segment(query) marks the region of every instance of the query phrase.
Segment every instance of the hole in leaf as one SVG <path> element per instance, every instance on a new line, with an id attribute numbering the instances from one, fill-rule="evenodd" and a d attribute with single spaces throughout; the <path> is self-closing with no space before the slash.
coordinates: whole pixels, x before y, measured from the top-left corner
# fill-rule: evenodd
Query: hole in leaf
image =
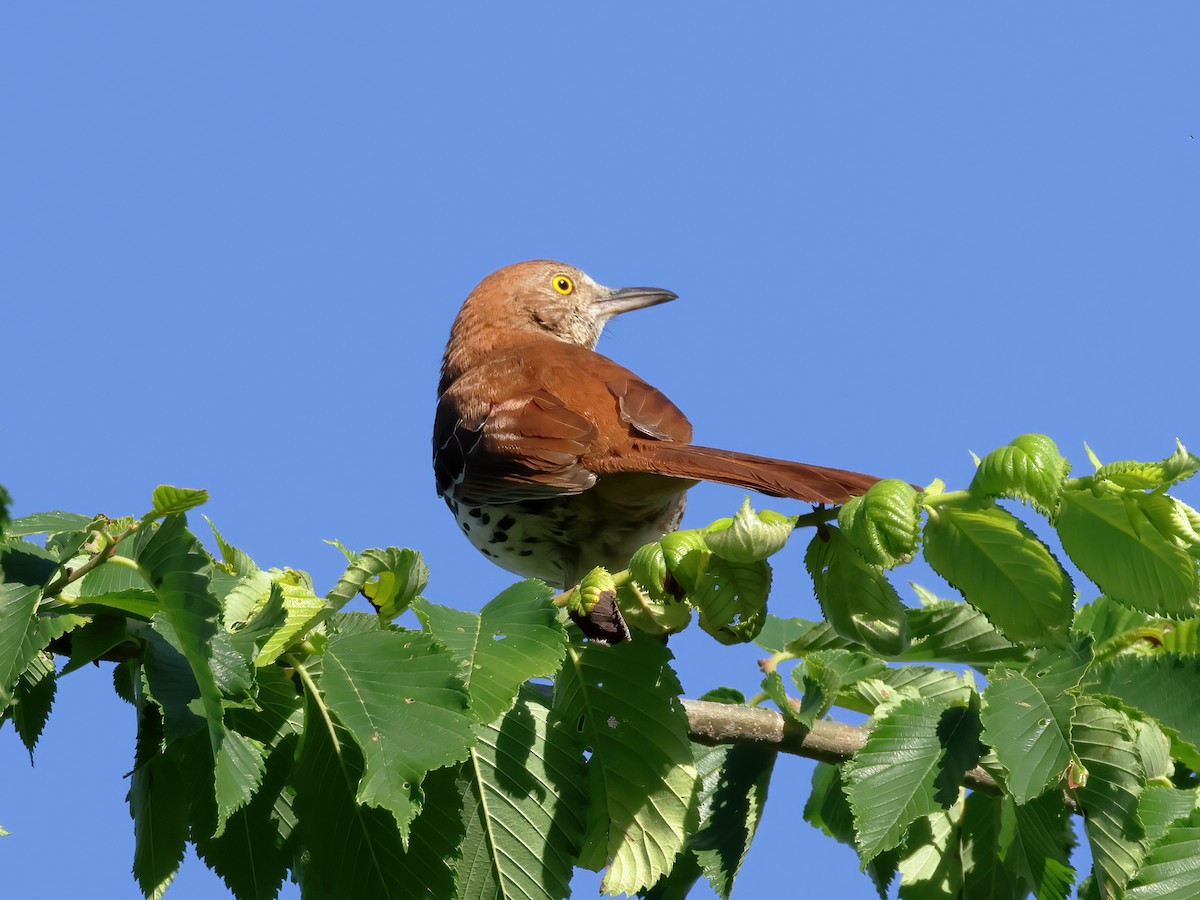
<path id="1" fill-rule="evenodd" d="M 493 635 L 493 639 L 497 641 L 503 640 L 508 636 L 502 633 L 498 633 Z"/>

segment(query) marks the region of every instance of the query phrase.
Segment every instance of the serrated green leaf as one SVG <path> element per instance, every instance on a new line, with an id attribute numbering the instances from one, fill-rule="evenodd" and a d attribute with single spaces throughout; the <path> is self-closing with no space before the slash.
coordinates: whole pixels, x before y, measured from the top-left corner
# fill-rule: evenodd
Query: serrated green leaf
<path id="1" fill-rule="evenodd" d="M 239 900 L 274 900 L 295 857 L 287 848 L 295 824 L 287 781 L 295 755 L 297 736 L 293 732 L 276 745 L 266 759 L 264 779 L 247 804 L 230 815 L 219 838 L 213 836 L 216 826 L 215 802 L 208 797 L 211 807 L 193 829 L 192 837 L 198 856 L 220 877 Z"/>
<path id="2" fill-rule="evenodd" d="M 906 665 L 886 668 L 874 677 L 859 680 L 838 694 L 836 705 L 871 715 L 880 705 L 893 703 L 904 697 L 920 697 L 938 700 L 946 706 L 964 706 L 968 704 L 974 691 L 973 683 L 966 676 L 961 677 L 952 671 L 917 665 Z"/>
<path id="3" fill-rule="evenodd" d="M 1165 653 L 1155 656 L 1124 655 L 1098 663 L 1088 676 L 1089 690 L 1094 693 L 1116 697 L 1124 704 L 1156 718 L 1162 725 L 1176 733 L 1195 748 L 1200 748 L 1200 657 Z"/>
<path id="4" fill-rule="evenodd" d="M 1170 486 L 1193 476 L 1200 468 L 1200 459 L 1191 453 L 1177 440 L 1176 452 L 1159 462 L 1143 462 L 1131 460 L 1120 461 L 1098 467 L 1093 477 L 1097 480 L 1109 481 L 1123 488 L 1137 490 L 1151 489 Z"/>
<path id="5" fill-rule="evenodd" d="M 1183 789 L 1157 784 L 1152 784 L 1147 786 L 1141 797 L 1139 805 L 1139 818 L 1145 829 L 1147 846 L 1154 846 L 1172 824 L 1191 815 L 1197 808 L 1197 792 L 1195 788 Z"/>
<path id="6" fill-rule="evenodd" d="M 704 875 L 718 897 L 728 900 L 737 874 L 749 849 L 762 815 L 777 753 L 771 749 L 749 745 L 705 747 L 694 745 L 698 782 L 697 796 L 700 823 L 688 844 L 689 852 L 695 855 Z"/>
<path id="7" fill-rule="evenodd" d="M 512 706 L 522 685 L 531 678 L 552 675 L 560 668 L 564 657 L 566 637 L 553 604 L 553 592 L 544 582 L 531 580 L 513 585 L 484 606 L 478 615 L 449 608 L 422 600 L 413 606 L 427 631 L 444 644 L 461 664 L 461 676 L 470 696 L 470 708 L 477 721 L 484 724 L 494 721 Z"/>
<path id="8" fill-rule="evenodd" d="M 580 865 L 610 865 L 601 886 L 609 893 L 633 893 L 650 887 L 670 870 L 695 820 L 694 791 L 696 776 L 688 736 L 686 715 L 678 701 L 679 683 L 670 666 L 671 654 L 659 641 L 629 641 L 612 647 L 594 644 L 568 648 L 565 666 L 555 685 L 554 711 L 559 722 L 585 747 L 590 747 L 588 835 Z"/>
<path id="9" fill-rule="evenodd" d="M 127 627 L 127 621 L 124 617 L 100 615 L 93 618 L 91 622 L 79 629 L 72 635 L 69 660 L 60 673 L 64 675 L 81 668 L 100 659 L 117 647 L 134 641 Z"/>
<path id="10" fill-rule="evenodd" d="M 905 609 L 896 591 L 878 568 L 869 565 L 836 528 L 827 527 L 819 531 L 810 543 L 805 556 L 805 565 L 814 583 L 815 592 L 826 619 L 836 632 L 845 639 L 856 642 L 883 656 L 893 656 L 903 652 L 907 645 L 908 627 Z"/>
<path id="11" fill-rule="evenodd" d="M 1144 773 L 1148 783 L 1158 782 L 1164 784 L 1169 784 L 1169 778 L 1174 774 L 1175 768 L 1171 755 L 1171 740 L 1153 720 L 1130 719 L 1131 736 L 1137 749 Z"/>
<path id="12" fill-rule="evenodd" d="M 34 750 L 47 721 L 56 693 L 55 667 L 48 653 L 38 653 L 17 681 L 14 701 L 10 714 L 15 729 L 29 753 L 32 764 Z"/>
<path id="13" fill-rule="evenodd" d="M 910 560 L 917 553 L 920 528 L 920 494 L 910 485 L 897 479 L 885 479 L 873 485 L 865 495 L 853 498 L 842 507 L 838 515 L 838 523 L 844 534 L 869 564 L 888 569 Z"/>
<path id="14" fill-rule="evenodd" d="M 905 662 L 934 661 L 979 666 L 986 666 L 997 662 L 1021 660 L 1028 652 L 1008 641 L 976 608 L 962 602 L 950 600 L 935 600 L 919 608 L 906 610 L 909 633 L 909 646 L 894 659 Z"/>
<path id="15" fill-rule="evenodd" d="M 135 843 L 133 872 L 145 897 L 151 900 L 159 900 L 173 879 L 182 860 L 189 831 L 189 808 L 192 788 L 181 767 L 179 746 L 169 754 L 157 753 L 136 767 L 131 775 L 128 799 L 133 820 Z"/>
<path id="16" fill-rule="evenodd" d="M 214 836 L 220 836 L 224 831 L 229 817 L 245 806 L 261 785 L 265 771 L 265 757 L 263 745 L 234 731 L 226 730 L 215 760 L 215 795 L 217 814 Z"/>
<path id="17" fill-rule="evenodd" d="M 1011 835 L 1003 833 L 1003 799 L 975 791 L 966 796 L 961 823 L 961 848 L 963 872 L 963 896 L 979 900 L 1023 900 L 1028 894 L 1028 887 L 1018 873 L 1012 870 L 1005 859 Z"/>
<path id="18" fill-rule="evenodd" d="M 355 798 L 364 770 L 360 748 L 344 729 L 332 724 L 314 697 L 306 698 L 305 726 L 296 765 L 290 780 L 295 788 L 296 831 L 307 854 L 298 874 L 302 895 L 308 900 L 426 896 L 432 898 L 455 896 L 453 876 L 447 861 L 453 851 L 436 841 L 453 826 L 440 821 L 448 815 L 458 819 L 453 793 L 440 794 L 412 825 L 410 846 L 406 854 L 395 820 L 388 811 L 360 805 Z M 438 828 L 422 828 L 424 814 L 439 817 Z M 448 771 L 452 785 L 454 771 Z"/>
<path id="19" fill-rule="evenodd" d="M 192 703 L 200 698 L 200 691 L 193 669 L 181 651 L 169 621 L 160 616 L 152 620 L 151 627 L 142 634 L 143 649 L 140 675 L 142 688 L 162 711 L 166 738 L 169 743 L 206 727 L 205 717 L 196 713 Z"/>
<path id="20" fill-rule="evenodd" d="M 428 570 L 418 552 L 405 548 L 388 547 L 383 549 L 375 548 L 365 550 L 352 561 L 327 597 L 333 609 L 339 609 L 361 591 L 365 594 L 383 618 L 390 621 L 404 611 L 410 602 L 418 597 L 428 580 Z"/>
<path id="21" fill-rule="evenodd" d="M 812 789 L 804 807 L 803 816 L 805 820 L 828 836 L 856 850 L 853 812 L 845 793 L 845 788 L 840 767 L 826 763 L 818 763 L 814 769 L 812 780 Z M 897 850 L 883 852 L 864 864 L 864 869 L 871 878 L 881 900 L 886 900 L 888 889 L 896 873 L 900 855 Z"/>
<path id="22" fill-rule="evenodd" d="M 779 711 L 792 720 L 799 721 L 798 714 L 799 704 L 798 700 L 794 700 L 788 696 L 781 674 L 777 669 L 766 673 L 761 683 L 761 689 L 775 704 Z"/>
<path id="23" fill-rule="evenodd" d="M 59 568 L 60 563 L 57 554 L 24 540 L 16 538 L 0 540 L 0 575 L 3 581 L 13 586 L 22 585 L 40 588 L 46 584 Z"/>
<path id="24" fill-rule="evenodd" d="M 3 533 L 6 538 L 22 537 L 35 534 L 54 534 L 84 530 L 94 521 L 93 517 L 60 511 L 50 511 L 34 514 L 13 520 L 5 527 Z"/>
<path id="25" fill-rule="evenodd" d="M 793 669 L 793 680 L 802 696 L 800 707 L 796 715 L 797 720 L 809 727 L 818 719 L 824 717 L 839 698 L 840 694 L 862 680 L 880 677 L 888 668 L 883 661 L 865 654 L 846 650 L 811 651 L 804 659 L 804 665 Z"/>
<path id="26" fill-rule="evenodd" d="M 1103 895 L 1118 895 L 1140 866 L 1145 850 L 1144 827 L 1138 817 L 1138 804 L 1146 783 L 1136 748 L 1130 738 L 1128 717 L 1086 696 L 1078 701 L 1071 734 L 1073 749 L 1088 773 L 1086 784 L 1076 789 L 1076 798 L 1084 813 L 1084 827 L 1093 855 L 1093 874 Z"/>
<path id="27" fill-rule="evenodd" d="M 0 711 L 6 709 L 13 701 L 16 682 L 28 662 L 24 647 L 27 634 L 36 628 L 35 613 L 40 592 L 40 588 L 18 584 L 0 583 Z"/>
<path id="28" fill-rule="evenodd" d="M 1070 464 L 1060 453 L 1054 441 L 1045 435 L 1025 433 L 1005 446 L 991 452 L 981 460 L 969 489 L 972 494 L 983 499 L 1005 497 L 1028 503 L 1041 512 L 1051 515 L 1057 510 L 1063 486 L 1070 469 Z"/>
<path id="29" fill-rule="evenodd" d="M 899 845 L 908 826 L 918 817 L 930 815 L 942 808 L 935 795 L 943 748 L 938 735 L 938 729 L 944 707 L 935 701 L 920 699 L 906 699 L 884 713 L 868 736 L 865 744 L 845 766 L 846 793 L 854 813 L 856 844 L 862 859 L 866 861 Z"/>
<path id="30" fill-rule="evenodd" d="M 80 612 L 91 614 L 110 615 L 116 613 L 147 621 L 160 611 L 161 605 L 152 591 L 147 588 L 130 588 L 124 590 L 101 594 L 80 599 L 86 602 L 81 602 L 76 606 Z"/>
<path id="31" fill-rule="evenodd" d="M 321 682 L 327 704 L 353 736 L 364 756 L 365 772 L 357 794 L 359 802 L 390 810 L 402 835 L 407 839 L 409 826 L 420 807 L 420 782 L 427 772 L 463 760 L 474 742 L 474 722 L 467 709 L 469 697 L 461 679 L 459 661 L 427 635 L 408 632 L 382 631 L 372 633 L 334 636 L 327 645 Z"/>
<path id="32" fill-rule="evenodd" d="M 980 702 L 977 695 L 972 694 L 967 704 L 944 709 L 938 724 L 937 735 L 944 749 L 939 771 L 935 780 L 936 799 L 946 809 L 958 799 L 966 773 L 977 766 L 987 749 L 980 740 L 982 729 L 979 711 Z"/>
<path id="33" fill-rule="evenodd" d="M 207 555 L 194 536 L 187 530 L 183 515 L 170 515 L 146 538 L 138 534 L 136 558 L 161 606 L 154 618 L 169 626 L 171 638 L 187 662 L 197 686 L 214 756 L 218 753 L 224 733 L 222 703 L 211 667 L 212 641 L 218 629 L 219 603 L 209 590 L 206 572 L 209 563 Z"/>
<path id="34" fill-rule="evenodd" d="M 1197 528 L 1200 523 L 1200 515 L 1185 504 L 1173 497 L 1155 492 L 1134 494 L 1134 496 L 1141 511 L 1164 539 L 1177 546 L 1194 559 L 1200 559 L 1200 532 Z"/>
<path id="35" fill-rule="evenodd" d="M 1090 653 L 1069 650 L 1044 652 L 1028 666 L 1019 670 L 1000 665 L 990 672 L 988 685 L 983 694 L 982 719 L 986 737 L 1008 774 L 1006 785 L 1018 804 L 1024 804 L 1038 796 L 1064 775 L 1071 758 L 1070 729 L 1076 703 L 1076 689 L 1090 662 Z"/>
<path id="36" fill-rule="evenodd" d="M 772 581 L 772 571 L 767 561 L 745 562 L 731 562 L 713 554 L 706 557 L 704 566 L 695 578 L 688 593 L 688 598 L 698 611 L 698 622 L 701 628 L 723 644 L 734 644 L 753 640 L 761 628 Z"/>
<path id="37" fill-rule="evenodd" d="M 773 653 L 783 651 L 795 656 L 802 656 L 814 650 L 835 649 L 861 649 L 862 645 L 856 642 L 847 640 L 836 633 L 827 621 L 816 622 L 800 618 L 785 619 L 769 614 L 765 617 L 763 629 L 755 639 L 757 645 Z"/>
<path id="38" fill-rule="evenodd" d="M 1055 524 L 1065 550 L 1075 564 L 1111 598 L 1127 606 L 1154 614 L 1177 617 L 1195 615 L 1200 587 L 1196 561 L 1185 551 L 1163 537 L 1146 516 L 1136 500 L 1117 493 L 1096 493 L 1086 490 L 1064 491 L 1062 507 Z"/>
<path id="39" fill-rule="evenodd" d="M 1147 855 L 1144 866 L 1131 883 L 1125 897 L 1129 900 L 1191 900 L 1200 894 L 1200 811 L 1195 811 L 1185 820 L 1171 826 Z"/>
<path id="40" fill-rule="evenodd" d="M 329 611 L 326 600 L 315 595 L 307 578 L 297 571 L 288 570 L 283 572 L 272 572 L 274 583 L 282 594 L 284 614 L 284 621 L 267 637 L 256 658 L 256 665 L 261 668 L 275 663 L 283 652 L 309 630 Z"/>
<path id="41" fill-rule="evenodd" d="M 899 863 L 900 881 L 899 900 L 957 900 L 962 894 L 963 867 L 959 846 L 959 821 L 962 816 L 962 803 L 958 802 L 948 810 L 942 810 L 914 821 L 905 838 L 904 854 Z"/>
<path id="42" fill-rule="evenodd" d="M 1070 854 L 1075 845 L 1075 835 L 1069 809 L 1058 794 L 1048 793 L 1023 805 L 1017 805 L 1010 796 L 1002 798 L 1002 833 L 1009 840 L 1005 854 L 1005 863 L 1022 876 L 1038 900 L 1065 900 L 1076 877 L 1075 869 L 1070 865 Z"/>
<path id="43" fill-rule="evenodd" d="M 1074 591 L 1070 578 L 1043 543 L 1025 525 L 1000 507 L 965 508 L 946 504 L 930 514 L 924 533 L 926 561 L 1013 642 L 1039 646 L 1064 644 L 1073 615 Z"/>
<path id="44" fill-rule="evenodd" d="M 179 488 L 168 485 L 160 485 L 153 490 L 152 495 L 153 512 L 156 517 L 161 517 L 182 513 L 208 501 L 209 495 L 207 490 Z"/>
<path id="45" fill-rule="evenodd" d="M 228 543 L 212 521 L 205 516 L 215 539 L 222 558 L 232 574 L 244 577 L 259 571 L 258 566 L 248 554 L 240 549 Z"/>
<path id="46" fill-rule="evenodd" d="M 460 772 L 460 792 L 465 796 L 462 860 L 458 867 L 459 897 L 553 900 L 566 896 L 585 826 L 584 761 L 571 735 L 549 725 L 549 704 L 541 694 L 527 689 L 501 718 L 478 728 L 479 740 Z"/>
<path id="47" fill-rule="evenodd" d="M 728 525 L 705 531 L 704 538 L 705 542 L 714 555 L 732 563 L 752 563 L 764 560 L 783 548 L 794 529 L 795 520 L 767 510 L 760 513 L 752 510 L 748 496 Z"/>

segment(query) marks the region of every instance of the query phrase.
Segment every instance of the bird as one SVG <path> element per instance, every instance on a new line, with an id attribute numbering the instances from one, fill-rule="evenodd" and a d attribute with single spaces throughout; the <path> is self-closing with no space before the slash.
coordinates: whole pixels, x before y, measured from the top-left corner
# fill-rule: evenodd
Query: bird
<path id="1" fill-rule="evenodd" d="M 663 393 L 594 348 L 607 322 L 614 316 L 674 300 L 678 294 L 658 287 L 607 288 L 573 266 L 553 260 L 532 260 L 508 265 L 486 276 L 469 294 L 453 322 L 442 361 L 433 431 L 433 466 L 437 488 L 466 537 L 484 555 L 508 571 L 567 589 L 598 565 L 616 572 L 626 567 L 635 550 L 679 527 L 689 489 L 702 480 L 817 504 L 839 504 L 867 491 L 879 478 L 860 473 L 693 444 L 690 420 Z M 605 640 L 629 636 L 618 610 L 604 609 L 590 622 L 578 622 L 590 638 Z"/>

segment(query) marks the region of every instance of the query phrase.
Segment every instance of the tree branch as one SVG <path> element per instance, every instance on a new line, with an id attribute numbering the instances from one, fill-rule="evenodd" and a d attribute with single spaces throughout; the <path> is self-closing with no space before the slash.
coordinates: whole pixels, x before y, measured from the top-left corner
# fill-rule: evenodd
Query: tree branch
<path id="1" fill-rule="evenodd" d="M 708 745 L 727 744 L 751 744 L 770 747 L 795 755 L 835 764 L 848 760 L 865 744 L 868 733 L 864 728 L 831 721 L 816 721 L 811 729 L 772 710 L 706 701 L 683 699 L 682 703 L 689 721 L 689 736 L 696 742 Z M 996 795 L 1003 793 L 1000 786 L 986 771 L 977 766 L 966 773 L 963 784 L 967 787 Z"/>

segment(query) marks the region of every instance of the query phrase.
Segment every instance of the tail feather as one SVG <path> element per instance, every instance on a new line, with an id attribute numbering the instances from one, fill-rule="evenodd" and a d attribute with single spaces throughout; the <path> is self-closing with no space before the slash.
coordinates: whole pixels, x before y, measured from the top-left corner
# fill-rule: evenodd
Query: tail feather
<path id="1" fill-rule="evenodd" d="M 785 497 L 812 503 L 840 504 L 866 492 L 879 478 L 861 473 L 681 443 L 663 442 L 654 445 L 647 461 L 652 466 L 651 471 L 680 478 L 720 482 L 756 491 L 770 496 Z"/>

